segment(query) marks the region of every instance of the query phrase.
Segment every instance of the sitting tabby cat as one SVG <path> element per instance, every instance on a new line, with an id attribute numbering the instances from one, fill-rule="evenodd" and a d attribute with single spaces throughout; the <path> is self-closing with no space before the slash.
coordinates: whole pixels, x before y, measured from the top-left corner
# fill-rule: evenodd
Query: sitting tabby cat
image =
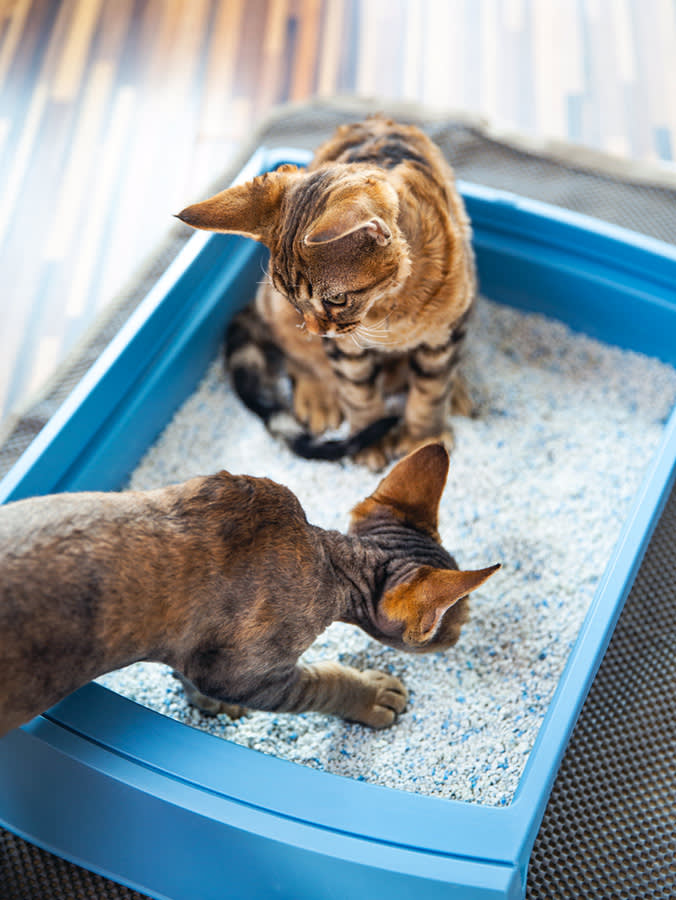
<path id="1" fill-rule="evenodd" d="M 458 571 L 454 559 L 442 548 L 437 531 L 437 511 L 447 472 L 448 454 L 441 445 L 428 445 L 400 462 L 354 510 L 348 536 L 310 525 L 294 493 L 268 479 L 221 473 L 146 492 L 68 493 L 19 501 L 0 507 L 0 734 L 19 726 L 95 676 L 140 660 L 158 660 L 178 669 L 191 700 L 210 712 L 240 713 L 239 704 L 262 710 L 327 712 L 377 728 L 389 726 L 406 705 L 406 691 L 399 679 L 377 671 L 361 671 L 332 662 L 304 665 L 297 659 L 330 623 L 337 620 L 357 625 L 375 638 L 398 649 L 420 652 L 453 646 L 467 617 L 467 593 L 481 585 L 498 566 L 472 572 Z"/>
<path id="2" fill-rule="evenodd" d="M 460 352 L 476 288 L 470 225 L 451 170 L 436 146 L 418 129 L 375 116 L 362 123 L 343 126 L 320 148 L 305 172 L 288 165 L 184 209 L 178 218 L 196 228 L 242 234 L 262 242 L 270 249 L 269 282 L 262 284 L 252 307 L 236 320 L 226 345 L 235 384 L 245 402 L 302 455 L 332 457 L 354 452 L 392 425 L 386 400 L 405 391 L 406 400 L 401 423 L 358 457 L 375 469 L 431 439 L 451 441 L 447 420 L 448 410 L 469 415 L 472 406 L 458 371 Z M 282 361 L 292 380 L 294 416 L 315 436 L 347 419 L 351 436 L 348 441 L 316 442 L 281 423 L 283 404 L 271 385 Z"/>

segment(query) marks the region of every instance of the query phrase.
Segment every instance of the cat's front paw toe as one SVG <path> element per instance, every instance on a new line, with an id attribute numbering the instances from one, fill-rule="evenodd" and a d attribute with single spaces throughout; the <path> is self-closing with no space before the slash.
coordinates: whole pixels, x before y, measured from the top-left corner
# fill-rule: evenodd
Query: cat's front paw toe
<path id="1" fill-rule="evenodd" d="M 219 713 L 225 713 L 232 720 L 238 719 L 247 714 L 248 712 L 247 708 L 242 706 L 225 703 L 220 703 L 221 708 Z"/>
<path id="2" fill-rule="evenodd" d="M 379 443 L 360 451 L 355 455 L 354 459 L 358 464 L 366 466 L 371 472 L 380 472 L 385 468 L 388 462 L 388 457 L 381 443 Z"/>
<path id="3" fill-rule="evenodd" d="M 382 470 L 390 463 L 402 458 L 410 453 L 431 442 L 440 442 L 444 444 L 449 453 L 453 450 L 455 442 L 453 432 L 448 428 L 423 436 L 413 434 L 403 425 L 388 434 L 377 443 L 359 452 L 354 458 L 357 463 L 367 466 L 372 472 L 378 472 Z"/>
<path id="4" fill-rule="evenodd" d="M 313 435 L 319 435 L 327 430 L 337 428 L 341 423 L 343 417 L 342 412 L 333 393 L 315 379 L 297 378 L 294 387 L 293 405 L 296 418 L 309 429 Z"/>
<path id="5" fill-rule="evenodd" d="M 361 674 L 370 689 L 368 702 L 364 704 L 354 719 L 375 729 L 390 727 L 396 720 L 397 716 L 405 710 L 408 697 L 408 693 L 402 682 L 397 678 L 376 670 L 367 670 Z"/>
<path id="6" fill-rule="evenodd" d="M 443 443 L 449 453 L 453 450 L 455 443 L 453 432 L 450 428 L 445 428 L 439 431 L 421 436 L 410 432 L 406 427 L 402 428 L 386 438 L 387 443 L 386 450 L 389 460 L 394 461 L 407 455 L 427 444 L 433 442 Z"/>
<path id="7" fill-rule="evenodd" d="M 198 708 L 201 712 L 209 716 L 216 716 L 222 714 L 226 714 L 232 720 L 237 719 L 246 714 L 247 708 L 237 705 L 231 704 L 201 695 L 200 699 L 192 698 L 190 700 L 191 704 Z"/>

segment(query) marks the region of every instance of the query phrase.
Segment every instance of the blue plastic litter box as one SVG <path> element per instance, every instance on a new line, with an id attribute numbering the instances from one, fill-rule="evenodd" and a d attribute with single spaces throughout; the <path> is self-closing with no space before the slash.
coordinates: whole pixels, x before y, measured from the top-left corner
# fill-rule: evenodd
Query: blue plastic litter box
<path id="1" fill-rule="evenodd" d="M 676 472 L 676 412 L 672 414 L 570 656 L 511 804 L 505 807 L 472 805 L 393 790 L 320 772 L 242 748 L 162 716 L 92 683 L 0 741 L 0 824 L 52 852 L 156 898 L 191 900 L 287 897 L 295 900 L 332 898 L 481 900 L 524 897 L 529 857 L 560 761 Z M 0 484 L 0 502 L 60 490 L 119 489 L 180 403 L 191 393 L 218 349 L 228 318 L 250 299 L 259 276 L 263 249 L 246 239 L 199 233 L 192 237 L 86 376 Z M 596 338 L 676 364 L 676 248 L 570 212 L 473 184 L 459 183 L 472 221 L 482 294 L 494 300 L 552 316 Z M 284 162 L 307 163 L 305 152 L 259 150 L 237 180 L 244 180 Z"/>

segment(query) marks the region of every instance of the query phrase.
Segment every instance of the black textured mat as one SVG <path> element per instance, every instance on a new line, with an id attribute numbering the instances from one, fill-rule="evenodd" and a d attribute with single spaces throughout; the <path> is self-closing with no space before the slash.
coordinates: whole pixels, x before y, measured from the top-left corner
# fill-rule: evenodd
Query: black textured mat
<path id="1" fill-rule="evenodd" d="M 530 861 L 527 900 L 665 900 L 676 896 L 676 491 L 672 491 L 562 762 Z M 399 119 L 421 125 L 439 143 L 460 178 L 503 189 L 594 216 L 676 244 L 676 177 L 667 171 L 623 163 L 593 152 L 560 144 L 538 145 L 521 137 L 500 135 L 477 120 L 432 114 L 416 107 L 345 100 L 289 106 L 266 121 L 236 162 L 213 189 L 223 186 L 258 145 L 313 148 L 341 123 L 357 119 L 370 111 L 383 111 Z M 11 466 L 123 323 L 189 236 L 187 229 L 173 229 L 166 242 L 98 322 L 39 397 L 8 425 L 0 442 L 0 476 Z M 142 895 L 57 858 L 0 829 L 0 900 L 142 900 Z"/>
<path id="2" fill-rule="evenodd" d="M 676 897 L 676 490 L 673 490 L 657 527 L 564 756 L 530 859 L 527 900 L 602 900 L 664 900 Z"/>

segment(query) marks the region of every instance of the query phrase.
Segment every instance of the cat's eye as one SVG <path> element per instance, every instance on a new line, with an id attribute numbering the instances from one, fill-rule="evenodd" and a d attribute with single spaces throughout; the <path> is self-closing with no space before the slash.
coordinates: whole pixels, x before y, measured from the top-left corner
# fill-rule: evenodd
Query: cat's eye
<path id="1" fill-rule="evenodd" d="M 347 301 L 347 294 L 343 293 L 332 297 L 324 298 L 322 302 L 326 306 L 344 306 Z"/>

